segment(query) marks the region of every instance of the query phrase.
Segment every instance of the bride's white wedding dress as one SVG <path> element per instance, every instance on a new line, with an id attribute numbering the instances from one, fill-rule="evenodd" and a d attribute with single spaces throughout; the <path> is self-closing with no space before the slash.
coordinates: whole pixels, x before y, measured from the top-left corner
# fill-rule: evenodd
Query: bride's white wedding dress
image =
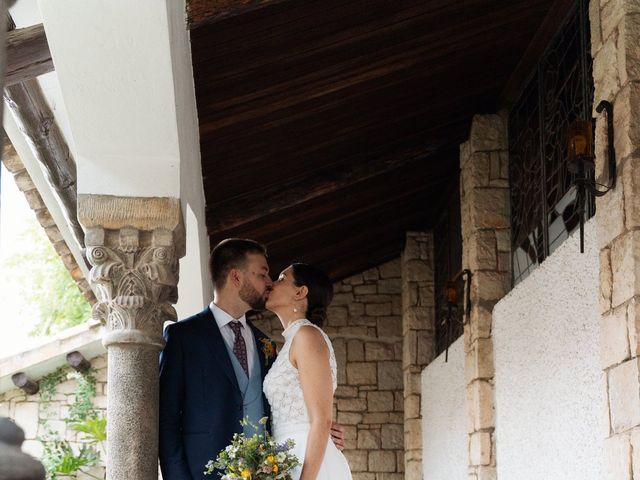
<path id="1" fill-rule="evenodd" d="M 327 343 L 330 355 L 329 361 L 332 375 L 334 393 L 337 386 L 337 370 L 335 357 L 332 345 L 328 337 L 321 329 L 305 319 L 293 321 L 283 332 L 285 343 L 272 366 L 264 379 L 263 389 L 271 408 L 273 437 L 280 443 L 291 437 L 295 442 L 294 453 L 300 461 L 300 466 L 294 471 L 293 480 L 299 480 L 306 449 L 308 435 L 310 427 L 309 418 L 296 368 L 289 362 L 289 350 L 294 337 L 298 330 L 303 326 L 310 326 L 317 329 L 321 332 Z M 324 458 L 321 467 L 317 476 L 317 480 L 351 480 L 352 476 L 346 459 L 329 437 Z"/>

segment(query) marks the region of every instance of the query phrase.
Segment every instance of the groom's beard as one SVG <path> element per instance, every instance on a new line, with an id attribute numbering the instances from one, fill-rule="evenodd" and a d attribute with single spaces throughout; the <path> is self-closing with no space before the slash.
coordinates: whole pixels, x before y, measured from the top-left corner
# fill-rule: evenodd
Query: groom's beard
<path id="1" fill-rule="evenodd" d="M 244 282 L 239 291 L 239 297 L 246 303 L 252 308 L 250 309 L 261 311 L 265 309 L 266 300 L 264 294 L 260 294 L 249 282 Z"/>

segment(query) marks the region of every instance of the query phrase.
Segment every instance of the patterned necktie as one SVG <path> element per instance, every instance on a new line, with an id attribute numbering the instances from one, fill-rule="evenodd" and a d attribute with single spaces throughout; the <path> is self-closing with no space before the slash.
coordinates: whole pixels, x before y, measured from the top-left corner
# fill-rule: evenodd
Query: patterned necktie
<path id="1" fill-rule="evenodd" d="M 235 334 L 235 339 L 233 349 L 233 351 L 245 372 L 248 378 L 249 377 L 248 364 L 247 350 L 245 341 L 241 333 L 243 326 L 239 321 L 235 320 L 229 323 L 230 327 L 231 327 Z"/>

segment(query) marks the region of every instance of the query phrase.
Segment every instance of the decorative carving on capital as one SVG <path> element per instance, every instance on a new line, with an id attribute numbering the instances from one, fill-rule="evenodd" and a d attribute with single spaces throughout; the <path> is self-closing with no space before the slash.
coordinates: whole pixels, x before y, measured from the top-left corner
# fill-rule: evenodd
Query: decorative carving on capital
<path id="1" fill-rule="evenodd" d="M 177 301 L 178 259 L 171 232 L 159 230 L 151 232 L 145 232 L 130 228 L 124 228 L 118 231 L 101 231 L 102 244 L 89 246 L 87 250 L 87 257 L 92 266 L 90 279 L 98 301 L 93 308 L 93 317 L 105 323 L 110 332 L 123 331 L 138 331 L 155 338 L 161 334 L 163 323 L 167 320 L 176 320 L 177 316 L 172 304 Z"/>

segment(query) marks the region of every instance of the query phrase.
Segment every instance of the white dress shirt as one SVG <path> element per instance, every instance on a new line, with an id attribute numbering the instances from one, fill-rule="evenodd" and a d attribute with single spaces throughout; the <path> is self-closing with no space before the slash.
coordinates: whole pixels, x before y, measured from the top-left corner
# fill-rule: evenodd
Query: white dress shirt
<path id="1" fill-rule="evenodd" d="M 235 320 L 239 321 L 244 328 L 240 329 L 246 345 L 249 375 L 251 375 L 254 359 L 256 346 L 253 333 L 246 320 L 246 315 L 242 315 L 240 318 L 236 319 L 216 305 L 215 303 L 211 302 L 209 307 L 215 319 L 224 340 L 230 351 L 232 353 L 235 341 L 235 334 L 229 323 Z"/>

